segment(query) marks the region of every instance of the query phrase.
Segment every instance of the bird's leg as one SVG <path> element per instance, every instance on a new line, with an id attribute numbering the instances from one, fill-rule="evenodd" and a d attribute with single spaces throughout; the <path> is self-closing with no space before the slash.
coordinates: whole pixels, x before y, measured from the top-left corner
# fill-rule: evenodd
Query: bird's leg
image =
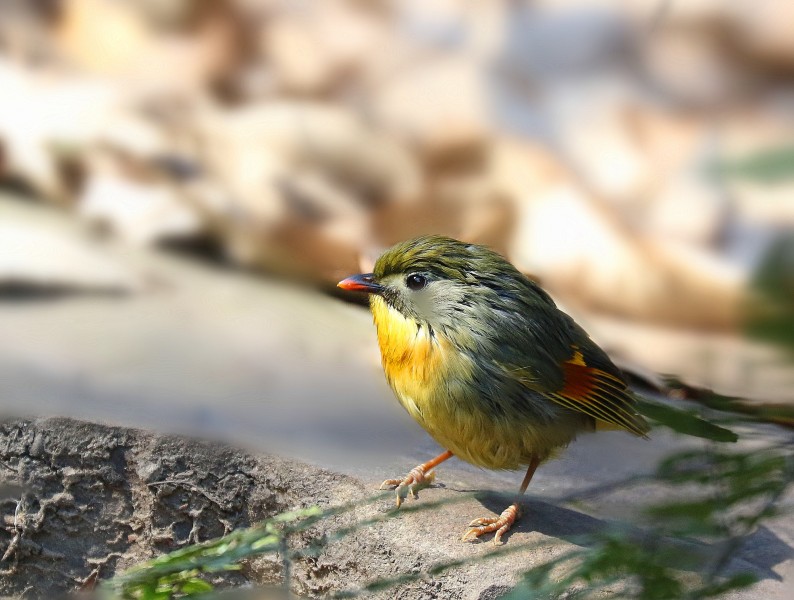
<path id="1" fill-rule="evenodd" d="M 497 517 L 488 517 L 476 519 L 469 524 L 469 527 L 462 537 L 463 541 L 471 540 L 478 538 L 482 535 L 491 532 L 496 532 L 493 540 L 496 545 L 502 544 L 501 539 L 504 534 L 510 529 L 521 513 L 521 508 L 518 500 L 507 508 Z M 527 488 L 538 466 L 540 461 L 534 457 L 528 468 L 520 488 L 519 496 L 523 495 Z"/>
<path id="2" fill-rule="evenodd" d="M 421 489 L 430 485 L 436 476 L 432 469 L 441 463 L 453 456 L 452 452 L 446 451 L 429 461 L 414 467 L 403 479 L 387 479 L 381 484 L 380 489 L 387 489 L 392 487 L 396 487 L 396 504 L 398 509 L 410 491 L 412 498 L 417 498 L 417 492 Z"/>

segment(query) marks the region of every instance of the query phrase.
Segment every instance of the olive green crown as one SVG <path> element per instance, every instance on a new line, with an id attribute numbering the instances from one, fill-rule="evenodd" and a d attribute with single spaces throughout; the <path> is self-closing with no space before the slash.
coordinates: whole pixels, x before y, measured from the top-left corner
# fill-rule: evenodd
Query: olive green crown
<path id="1" fill-rule="evenodd" d="M 431 274 L 444 279 L 454 279 L 466 282 L 472 282 L 484 276 L 505 275 L 518 275 L 516 269 L 499 254 L 483 246 L 465 243 L 451 238 L 439 235 L 427 235 L 399 243 L 384 252 L 377 261 L 374 268 L 374 276 L 379 279 L 392 275 L 418 272 Z"/>

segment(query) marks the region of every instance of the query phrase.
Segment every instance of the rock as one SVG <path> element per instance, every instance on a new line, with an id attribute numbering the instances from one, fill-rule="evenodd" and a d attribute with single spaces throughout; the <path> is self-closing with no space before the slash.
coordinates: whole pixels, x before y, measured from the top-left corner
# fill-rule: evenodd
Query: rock
<path id="1" fill-rule="evenodd" d="M 720 39 L 698 27 L 677 26 L 664 24 L 646 38 L 641 50 L 642 66 L 657 92 L 662 96 L 690 106 L 716 106 L 732 95 L 740 92 L 740 84 L 746 83 L 743 71 L 737 68 L 732 56 Z"/>
<path id="2" fill-rule="evenodd" d="M 527 4 L 519 2 L 507 3 L 503 23 L 503 44 L 499 58 L 501 69 L 512 79 L 523 78 L 527 81 L 549 85 L 549 89 L 557 83 L 594 79 L 594 75 L 609 77 L 610 73 L 624 66 L 635 45 L 629 23 L 624 14 L 609 3 L 600 2 L 565 6 L 566 1 L 550 0 L 558 6 L 543 6 L 544 2 Z"/>
<path id="3" fill-rule="evenodd" d="M 58 220 L 48 219 L 44 211 L 26 209 L 4 201 L 0 206 L 0 287 L 25 293 L 38 290 L 44 292 L 79 291 L 118 292 L 129 292 L 140 288 L 141 284 L 137 277 L 125 267 L 105 255 L 100 245 L 69 228 L 59 226 Z"/>
<path id="4" fill-rule="evenodd" d="M 343 88 L 357 78 L 365 77 L 374 67 L 373 63 L 383 62 L 393 33 L 384 14 L 386 10 L 374 4 L 351 2 L 347 0 L 329 0 L 313 7 L 311 11 L 285 10 L 276 13 L 262 28 L 260 50 L 267 65 L 272 70 L 279 92 L 306 97 L 318 97 Z"/>
<path id="5" fill-rule="evenodd" d="M 382 3 L 364 3 L 347 0 L 329 0 L 316 6 L 311 31 L 321 45 L 324 53 L 343 82 L 350 78 L 366 77 L 376 64 L 381 61 L 392 41 L 394 34 L 394 21 L 389 8 Z"/>
<path id="6" fill-rule="evenodd" d="M 615 204 L 625 205 L 642 196 L 646 189 L 652 185 L 655 179 L 654 166 L 647 155 L 641 149 L 640 143 L 630 125 L 630 112 L 608 100 L 603 104 L 593 99 L 585 113 L 570 114 L 561 125 L 560 137 L 565 155 L 593 192 Z"/>
<path id="7" fill-rule="evenodd" d="M 303 597 L 326 597 L 329 593 L 351 589 L 377 579 L 426 573 L 416 580 L 394 584 L 386 591 L 367 595 L 376 598 L 424 598 L 430 593 L 444 597 L 492 598 L 514 581 L 518 570 L 526 567 L 531 547 L 487 563 L 500 565 L 499 569 L 476 569 L 469 563 L 437 575 L 426 574 L 430 566 L 454 557 L 467 561 L 491 551 L 490 544 L 464 544 L 459 541 L 461 503 L 470 511 L 478 505 L 475 500 L 446 505 L 444 520 L 428 519 L 427 511 L 391 511 L 392 496 L 364 502 L 372 493 L 357 480 L 276 456 L 254 456 L 226 445 L 63 419 L 0 422 L 0 481 L 19 483 L 25 491 L 20 501 L 0 501 L 4 516 L 24 515 L 21 527 L 0 529 L 0 543 L 6 552 L 16 533 L 25 541 L 10 552 L 0 584 L 1 594 L 14 595 L 33 585 L 39 594 L 52 596 L 74 591 L 90 578 L 101 581 L 150 558 L 201 541 L 209 540 L 284 512 L 314 505 L 326 509 L 361 501 L 361 506 L 322 520 L 304 532 L 290 536 L 288 542 L 293 553 L 317 543 L 316 549 L 291 560 L 291 589 Z M 211 578 L 223 587 L 278 584 L 283 578 L 281 558 L 271 553 L 245 561 L 242 570 L 216 574 Z M 26 448 L 36 436 L 47 435 L 47 443 L 41 456 L 27 458 Z M 373 521 L 334 541 L 334 532 L 366 519 Z M 138 474 L 151 472 L 154 464 L 161 480 L 141 479 Z M 451 500 L 455 492 L 438 492 Z"/>
<path id="8" fill-rule="evenodd" d="M 529 509 L 506 539 L 508 552 L 496 556 L 490 543 L 461 543 L 461 527 L 479 512 L 498 510 L 506 499 L 483 493 L 476 500 L 459 490 L 457 481 L 448 490 L 437 486 L 422 491 L 420 501 L 395 512 L 391 493 L 373 494 L 373 484 L 273 455 L 254 455 L 225 444 L 59 418 L 31 420 L 4 419 L 0 424 L 0 490 L 19 496 L 0 498 L 4 527 L 0 529 L 0 548 L 5 554 L 0 594 L 17 596 L 30 586 L 43 596 L 56 597 L 105 580 L 148 559 L 249 526 L 288 511 L 314 506 L 338 510 L 285 539 L 290 555 L 290 590 L 298 596 L 315 598 L 359 590 L 364 585 L 386 579 L 397 579 L 385 588 L 365 593 L 371 598 L 450 598 L 493 599 L 510 589 L 521 573 L 567 551 L 582 550 L 584 536 L 610 524 L 583 512 L 532 498 Z M 764 581 L 741 597 L 787 598 L 777 569 L 790 570 L 790 547 L 777 535 L 764 528 L 747 538 L 746 547 L 732 559 L 731 571 L 752 572 Z M 266 586 L 283 585 L 283 556 L 272 553 L 244 560 L 240 570 L 214 573 L 209 577 L 220 589 Z M 40 456 L 30 458 L 26 449 L 42 434 L 47 438 Z M 158 479 L 142 480 L 137 474 L 150 471 L 157 464 Z M 778 523 L 784 537 L 788 528 L 781 518 Z M 629 498 L 641 503 L 635 490 Z"/>
<path id="9" fill-rule="evenodd" d="M 2 478 L 16 480 L 26 489 L 21 504 L 27 517 L 22 536 L 29 543 L 10 555 L 0 587 L 1 594 L 19 594 L 30 584 L 42 595 L 55 596 L 79 588 L 95 569 L 100 580 L 148 558 L 197 541 L 209 539 L 283 511 L 305 505 L 303 500 L 326 488 L 330 496 L 320 504 L 348 501 L 359 494 L 355 485 L 345 479 L 286 460 L 257 458 L 210 444 L 66 420 L 55 420 L 6 422 L 0 425 L 0 437 L 7 441 Z M 47 443 L 41 456 L 25 460 L 25 448 L 36 436 L 47 435 Z M 161 480 L 140 479 L 135 473 L 160 472 Z M 230 574 L 229 582 L 239 584 L 249 578 L 243 575 Z M 51 568 L 41 571 L 35 568 L 42 561 L 50 561 Z M 8 532 L 0 533 L 7 547 Z M 297 480 L 306 473 L 304 484 Z M 311 493 L 306 486 L 317 486 Z"/>
<path id="10" fill-rule="evenodd" d="M 627 222 L 633 224 L 640 232 L 654 236 L 688 242 L 699 247 L 710 249 L 716 247 L 725 230 L 728 208 L 724 192 L 707 173 L 707 166 L 712 159 L 716 148 L 714 128 L 691 116 L 676 111 L 656 109 L 640 105 L 625 108 L 623 127 L 632 133 L 636 143 L 636 150 L 646 165 L 652 166 L 641 191 L 634 200 L 623 207 L 622 215 Z"/>
<path id="11" fill-rule="evenodd" d="M 728 3 L 724 8 L 732 41 L 746 57 L 760 66 L 790 74 L 794 71 L 794 45 L 789 26 L 794 20 L 794 5 L 786 0 L 763 0 L 759 2 L 748 0 Z"/>
<path id="12" fill-rule="evenodd" d="M 728 3 L 717 0 L 692 0 L 664 11 L 658 29 L 686 30 L 703 38 L 710 38 L 706 45 L 716 42 L 721 48 L 731 70 L 741 73 L 744 69 L 777 71 L 781 74 L 790 73 L 794 63 L 794 45 L 786 27 L 794 17 L 794 10 L 788 0 L 736 0 Z M 625 9 L 639 25 L 644 26 L 657 9 L 658 3 L 651 0 L 625 3 Z M 686 65 L 679 67 L 688 72 Z"/>
<path id="13" fill-rule="evenodd" d="M 401 139 L 411 141 L 417 148 L 427 163 L 436 164 L 460 157 L 466 157 L 482 153 L 492 124 L 488 109 L 484 74 L 472 61 L 456 58 L 442 58 L 423 61 L 398 77 L 388 80 L 377 89 L 374 101 L 374 112 L 380 124 Z"/>
<path id="14" fill-rule="evenodd" d="M 678 241 L 705 248 L 717 246 L 729 220 L 729 203 L 723 192 L 703 175 L 691 173 L 669 178 L 660 191 L 651 201 L 646 215 L 647 231 L 652 235 Z"/>
<path id="15" fill-rule="evenodd" d="M 539 278 L 545 286 L 567 302 L 584 304 L 593 309 L 656 322 L 697 327 L 731 328 L 739 324 L 746 272 L 719 259 L 713 252 L 660 237 L 649 237 L 627 227 L 614 207 L 595 199 L 570 180 L 566 170 L 549 156 L 536 149 L 518 147 L 502 154 L 502 179 L 520 201 L 516 230 L 508 255 L 518 268 Z"/>
<path id="16" fill-rule="evenodd" d="M 516 239 L 524 242 L 513 247 L 513 256 L 520 267 L 539 276 L 545 285 L 567 300 L 584 304 L 598 310 L 653 322 L 700 328 L 734 328 L 740 323 L 745 274 L 719 261 L 717 257 L 690 247 L 661 240 L 644 239 L 624 229 L 605 211 L 595 207 L 585 194 L 571 186 L 560 185 L 527 202 Z"/>
<path id="17" fill-rule="evenodd" d="M 84 72 L 118 79 L 126 82 L 126 89 L 157 91 L 164 94 L 183 93 L 202 93 L 209 86 L 218 84 L 237 68 L 244 55 L 241 49 L 245 31 L 236 17 L 230 1 L 225 0 L 201 0 L 194 2 L 175 0 L 132 2 L 117 2 L 105 0 L 70 0 L 64 3 L 53 22 L 53 37 L 57 40 L 61 56 Z"/>
<path id="18" fill-rule="evenodd" d="M 0 144 L 3 148 L 4 164 L 1 175 L 23 181 L 47 201 L 67 206 L 73 203 L 73 187 L 67 176 L 69 161 L 80 165 L 83 151 L 97 138 L 110 114 L 119 107 L 121 94 L 105 82 L 80 78 L 67 79 L 29 72 L 0 60 L 0 123 Z"/>
<path id="19" fill-rule="evenodd" d="M 140 174 L 126 173 L 116 165 L 109 164 L 107 158 L 102 165 L 95 159 L 78 201 L 78 214 L 93 226 L 103 231 L 108 231 L 136 244 L 151 244 L 164 241 L 195 239 L 206 234 L 205 225 L 199 213 L 182 198 L 182 192 L 177 183 L 160 176 L 141 177 Z"/>
<path id="20" fill-rule="evenodd" d="M 349 112 L 322 104 L 302 103 L 270 103 L 212 115 L 200 123 L 201 141 L 200 152 L 225 198 L 225 205 L 215 212 L 207 211 L 214 231 L 219 231 L 231 254 L 243 264 L 291 273 L 333 285 L 341 276 L 357 270 L 359 253 L 369 244 L 372 212 L 390 204 L 414 202 L 420 191 L 421 175 L 417 166 L 404 147 L 368 126 Z"/>
<path id="21" fill-rule="evenodd" d="M 336 74 L 330 59 L 323 51 L 323 47 L 302 22 L 293 18 L 283 17 L 268 25 L 263 43 L 265 56 L 274 70 L 278 85 L 283 92 L 307 95 L 318 95 L 325 91 L 334 83 Z"/>
<path id="22" fill-rule="evenodd" d="M 338 179 L 340 183 L 369 192 L 356 200 L 365 202 L 398 201 L 415 197 L 420 183 L 418 169 L 404 147 L 368 125 L 350 111 L 322 103 L 296 102 L 275 102 L 252 105 L 241 109 L 211 115 L 198 124 L 209 165 L 218 168 L 230 187 L 241 192 L 245 184 L 255 185 L 253 192 L 272 176 L 283 176 L 285 172 L 301 168 L 318 170 Z M 244 158 L 246 163 L 235 168 L 234 163 Z M 244 177 L 245 170 L 250 168 L 254 174 Z"/>

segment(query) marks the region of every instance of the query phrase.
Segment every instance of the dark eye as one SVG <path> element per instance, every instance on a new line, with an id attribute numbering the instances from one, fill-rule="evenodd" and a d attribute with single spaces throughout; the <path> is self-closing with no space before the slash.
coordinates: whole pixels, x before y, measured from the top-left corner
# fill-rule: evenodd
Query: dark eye
<path id="1" fill-rule="evenodd" d="M 427 285 L 427 280 L 424 276 L 417 274 L 411 274 L 406 279 L 406 283 L 410 290 L 417 291 L 422 289 Z"/>

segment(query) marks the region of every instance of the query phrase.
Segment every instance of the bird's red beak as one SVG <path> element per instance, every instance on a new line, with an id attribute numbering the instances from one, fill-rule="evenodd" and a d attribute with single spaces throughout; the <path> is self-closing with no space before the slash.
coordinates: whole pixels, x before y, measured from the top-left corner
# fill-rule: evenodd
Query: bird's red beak
<path id="1" fill-rule="evenodd" d="M 373 294 L 380 294 L 384 288 L 375 282 L 374 275 L 371 273 L 364 274 L 354 275 L 343 280 L 336 285 L 343 290 L 362 292 Z"/>

